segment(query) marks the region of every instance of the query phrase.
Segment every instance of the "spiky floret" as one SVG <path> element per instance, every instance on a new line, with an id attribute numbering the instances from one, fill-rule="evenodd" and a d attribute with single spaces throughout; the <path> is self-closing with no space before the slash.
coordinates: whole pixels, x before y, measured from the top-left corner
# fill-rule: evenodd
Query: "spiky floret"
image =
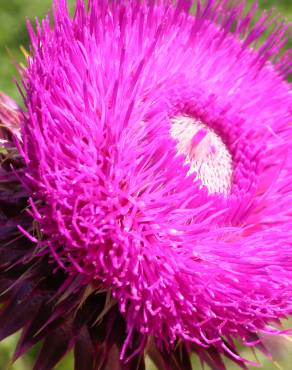
<path id="1" fill-rule="evenodd" d="M 1 337 L 25 326 L 17 356 L 40 338 L 48 336 L 35 369 L 50 368 L 70 348 L 76 344 L 77 368 L 83 369 L 78 343 L 85 344 L 101 368 L 111 357 L 110 350 L 119 355 L 121 368 L 142 367 L 144 348 L 160 363 L 172 361 L 164 354 L 169 350 L 173 357 L 173 367 L 190 368 L 190 361 L 180 353 L 195 351 L 214 369 L 224 369 L 222 353 L 245 367 L 244 360 L 237 355 L 234 338 L 250 346 L 260 345 L 259 333 L 278 334 L 271 325 L 292 313 L 292 222 L 289 201 L 292 195 L 291 170 L 291 94 L 283 76 L 289 72 L 288 54 L 281 56 L 288 26 L 265 14 L 252 26 L 256 5 L 244 14 L 244 2 L 215 1 L 197 2 L 194 16 L 189 14 L 192 2 L 187 0 L 169 1 L 89 1 L 88 9 L 81 0 L 77 2 L 74 18 L 70 17 L 64 0 L 55 0 L 54 5 L 54 27 L 50 27 L 49 17 L 37 26 L 37 33 L 29 26 L 32 48 L 24 81 L 26 111 L 22 124 L 18 147 L 25 163 L 20 179 L 28 192 L 30 226 L 17 226 L 28 239 L 29 247 L 21 249 L 21 258 L 4 263 L 5 288 L 11 284 L 11 273 L 19 287 L 30 286 L 24 298 L 41 295 L 34 310 L 18 319 L 17 325 L 9 323 L 9 309 L 21 293 L 13 286 L 8 291 L 9 303 L 2 313 L 8 325 Z M 221 176 L 211 162 L 222 149 L 230 162 L 223 164 L 224 187 L 209 188 L 205 176 Z M 178 150 L 183 135 L 173 136 L 174 123 L 182 117 L 194 124 L 194 136 L 185 142 L 188 147 Z M 46 333 L 52 323 L 65 333 L 59 351 L 45 352 L 53 337 Z M 211 163 L 201 179 L 201 170 L 191 170 L 198 156 L 202 164 L 206 152 Z M 256 47 L 257 41 L 271 23 L 275 26 L 261 46 Z M 109 336 L 116 319 L 123 333 L 115 340 Z M 105 350 L 94 352 L 103 340 Z"/>

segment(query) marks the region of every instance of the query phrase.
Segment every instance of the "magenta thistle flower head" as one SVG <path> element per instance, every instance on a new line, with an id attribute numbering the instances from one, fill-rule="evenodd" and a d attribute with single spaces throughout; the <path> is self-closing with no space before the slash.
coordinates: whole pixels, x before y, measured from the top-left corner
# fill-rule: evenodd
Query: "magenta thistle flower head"
<path id="1" fill-rule="evenodd" d="M 7 166 L 1 166 L 1 189 L 8 195 L 8 181 L 13 181 L 18 189 L 14 213 L 7 195 L 1 216 L 1 298 L 5 304 L 0 313 L 0 339 L 23 327 L 15 359 L 42 338 L 44 343 L 34 369 L 52 369 L 62 356 L 74 346 L 76 369 L 144 369 L 144 355 L 146 351 L 161 369 L 191 369 L 189 355 L 194 351 L 213 369 L 226 369 L 222 357 L 227 356 L 244 368 L 248 362 L 237 353 L 235 341 L 264 350 L 261 336 L 281 334 L 278 323 L 292 313 L 292 228 L 291 93 L 285 77 L 291 70 L 289 54 L 283 52 L 289 27 L 267 12 L 254 21 L 256 4 L 246 11 L 245 2 L 217 1 L 162 0 L 126 1 L 90 0 L 87 7 L 82 0 L 77 1 L 74 16 L 70 18 L 65 0 L 54 0 L 52 27 L 49 17 L 37 24 L 36 31 L 28 24 L 32 47 L 23 82 L 26 109 L 22 113 L 15 107 L 10 107 L 11 119 L 4 122 L 5 101 L 1 100 L 1 118 L 12 146 L 11 130 L 20 154 L 15 153 Z M 22 130 L 12 130 L 15 114 Z"/>

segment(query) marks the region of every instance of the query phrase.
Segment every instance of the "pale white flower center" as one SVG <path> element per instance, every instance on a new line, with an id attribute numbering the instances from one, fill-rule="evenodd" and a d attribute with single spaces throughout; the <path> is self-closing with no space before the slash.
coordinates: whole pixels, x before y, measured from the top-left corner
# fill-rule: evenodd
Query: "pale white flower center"
<path id="1" fill-rule="evenodd" d="M 209 193 L 219 193 L 228 194 L 231 188 L 232 174 L 232 157 L 228 149 L 218 134 L 213 130 L 205 125 L 200 121 L 188 116 L 181 115 L 171 119 L 171 124 L 170 134 L 177 142 L 176 146 L 178 154 L 183 154 L 185 157 L 185 162 L 191 165 L 188 174 L 196 173 L 197 177 L 208 189 Z"/>

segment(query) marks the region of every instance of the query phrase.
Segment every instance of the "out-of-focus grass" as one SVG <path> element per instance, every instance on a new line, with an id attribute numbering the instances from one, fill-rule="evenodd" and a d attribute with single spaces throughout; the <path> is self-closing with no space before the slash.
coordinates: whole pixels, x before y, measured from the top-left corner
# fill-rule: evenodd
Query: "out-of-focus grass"
<path id="1" fill-rule="evenodd" d="M 47 14 L 52 0 L 0 0 L 0 90 L 15 98 L 19 103 L 21 99 L 12 78 L 17 75 L 13 62 L 20 61 L 25 62 L 24 57 L 20 51 L 20 45 L 28 48 L 29 42 L 26 30 L 25 17 L 33 21 L 35 17 L 42 17 Z M 38 351 L 38 347 L 33 349 L 14 364 L 9 362 L 15 348 L 17 338 L 19 334 L 17 334 L 0 343 L 0 370 L 31 370 L 33 366 L 33 361 Z M 292 343 L 287 340 L 283 339 L 278 346 L 274 343 L 270 344 L 271 350 L 274 354 L 275 362 L 271 362 L 262 355 L 258 354 L 259 361 L 262 362 L 264 370 L 280 369 L 287 370 L 291 368 Z M 282 13 L 283 17 L 292 20 L 292 0 L 259 0 L 260 8 L 268 8 L 275 7 Z M 72 353 L 57 366 L 56 370 L 69 370 L 73 369 Z M 241 353 L 244 357 L 248 358 L 254 361 L 255 359 L 251 351 L 247 349 L 243 349 Z M 155 368 L 151 361 L 147 359 L 147 370 L 154 370 Z M 194 369 L 199 369 L 200 367 L 198 360 L 193 358 Z M 234 364 L 227 362 L 229 370 L 237 368 Z M 68 4 L 72 7 L 74 0 L 68 0 Z M 274 347 L 278 347 L 281 349 L 275 352 Z M 250 369 L 255 369 L 255 367 L 250 367 Z"/>
<path id="2" fill-rule="evenodd" d="M 16 349 L 17 340 L 20 334 L 18 334 L 11 336 L 5 340 L 0 344 L 0 370 L 31 370 L 40 348 L 42 346 L 39 344 L 32 349 L 14 363 L 12 365 L 11 360 L 15 347 Z M 56 370 L 74 370 L 73 359 L 72 353 L 63 359 L 57 366 Z"/>
<path id="3" fill-rule="evenodd" d="M 13 77 L 18 75 L 15 66 L 15 62 L 21 61 L 25 64 L 25 59 L 20 49 L 21 45 L 28 49 L 29 45 L 29 40 L 26 28 L 26 16 L 30 21 L 34 22 L 35 17 L 43 18 L 49 11 L 53 0 L 0 0 L 0 91 L 3 91 L 14 98 L 19 102 L 20 98 L 18 91 L 13 81 Z M 68 0 L 68 3 L 72 9 L 75 0 Z"/>

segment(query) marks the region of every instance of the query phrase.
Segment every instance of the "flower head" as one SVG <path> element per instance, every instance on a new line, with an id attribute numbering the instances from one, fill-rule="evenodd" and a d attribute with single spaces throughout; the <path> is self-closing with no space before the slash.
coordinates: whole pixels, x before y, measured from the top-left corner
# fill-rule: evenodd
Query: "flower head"
<path id="1" fill-rule="evenodd" d="M 3 223 L 14 227 L 4 231 L 4 251 L 14 246 L 2 265 L 6 306 L 2 308 L 0 338 L 24 327 L 15 358 L 43 337 L 47 339 L 34 369 L 50 369 L 74 345 L 77 369 L 109 367 L 113 358 L 125 368 L 143 369 L 143 353 L 147 350 L 160 367 L 173 362 L 173 368 L 187 369 L 191 367 L 187 354 L 194 351 L 214 369 L 225 369 L 221 356 L 225 354 L 245 369 L 245 361 L 237 353 L 234 338 L 247 345 L 261 347 L 260 335 L 280 333 L 273 325 L 292 313 L 292 216 L 289 201 L 292 197 L 291 124 L 291 94 L 285 76 L 289 71 L 288 55 L 282 53 L 288 27 L 265 13 L 251 26 L 256 6 L 244 13 L 244 0 L 234 5 L 228 1 L 196 1 L 195 14 L 189 14 L 193 1 L 124 1 L 90 0 L 87 8 L 82 0 L 77 1 L 74 17 L 70 18 L 65 0 L 55 0 L 54 5 L 54 27 L 48 16 L 34 31 L 29 24 L 32 47 L 23 81 L 26 109 L 21 120 L 21 133 L 17 144 L 23 163 L 18 175 L 10 168 L 2 168 L 3 179 L 16 175 L 25 190 L 28 208 L 20 223 L 18 217 L 5 215 Z M 9 311 L 16 301 L 22 303 L 21 314 L 12 319 Z M 275 25 L 260 47 L 255 47 L 258 40 L 271 23 Z"/>

